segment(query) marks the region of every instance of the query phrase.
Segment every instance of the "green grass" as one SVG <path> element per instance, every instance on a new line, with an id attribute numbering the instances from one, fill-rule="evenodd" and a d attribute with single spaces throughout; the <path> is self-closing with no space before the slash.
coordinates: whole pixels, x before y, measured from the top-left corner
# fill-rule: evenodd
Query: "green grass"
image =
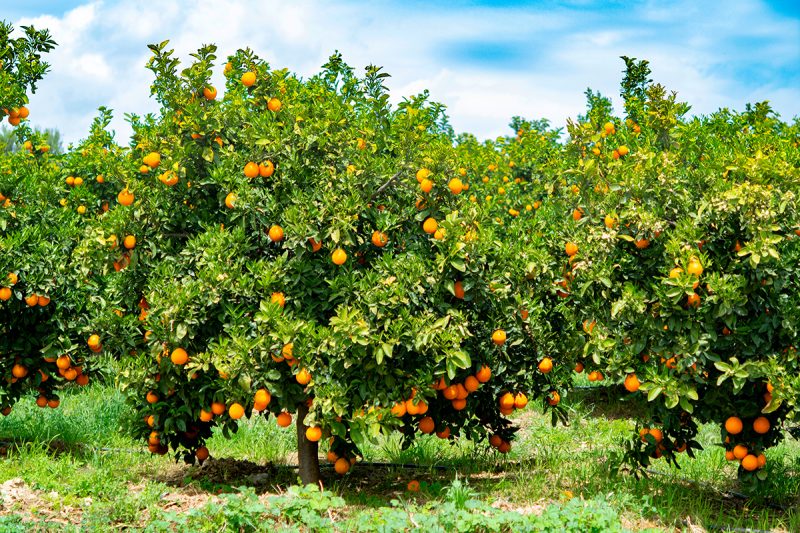
<path id="1" fill-rule="evenodd" d="M 418 465 L 414 468 L 359 465 L 345 478 L 338 478 L 327 465 L 323 471 L 326 487 L 345 501 L 338 513 L 343 523 L 356 523 L 389 506 L 393 500 L 435 507 L 452 495 L 452 482 L 457 477 L 468 483 L 479 499 L 506 509 L 531 510 L 574 497 L 605 500 L 630 529 L 670 529 L 698 525 L 712 530 L 720 527 L 800 531 L 800 455 L 800 443 L 791 438 L 768 452 L 768 480 L 742 499 L 735 494 L 744 490 L 737 485 L 735 467 L 724 459 L 717 427 L 702 426 L 698 439 L 705 448 L 693 459 L 682 455 L 679 470 L 657 460 L 651 467 L 652 476 L 638 479 L 628 474 L 614 475 L 610 466 L 635 425 L 617 406 L 614 411 L 603 400 L 603 393 L 590 391 L 570 399 L 570 426 L 551 427 L 549 418 L 529 407 L 518 418 L 522 428 L 510 454 L 504 458 L 468 441 L 452 443 L 432 437 L 421 438 L 405 451 L 395 435 L 364 449 L 365 461 Z M 64 393 L 60 409 L 39 409 L 30 397 L 19 403 L 10 416 L 0 420 L 0 440 L 7 456 L 0 460 L 0 483 L 20 477 L 36 497 L 26 503 L 2 502 L 0 529 L 13 530 L 14 515 L 46 524 L 54 520 L 86 530 L 105 530 L 123 525 L 143 526 L 170 512 L 182 516 L 219 492 L 229 492 L 238 486 L 251 486 L 260 494 L 279 494 L 296 482 L 293 429 L 280 429 L 273 420 L 255 419 L 245 422 L 231 440 L 217 434 L 207 443 L 214 457 L 236 459 L 211 461 L 202 469 L 144 453 L 145 447 L 121 434 L 121 419 L 133 415 L 113 388 L 98 384 Z M 414 496 L 404 491 L 407 481 L 418 478 L 424 489 Z"/>

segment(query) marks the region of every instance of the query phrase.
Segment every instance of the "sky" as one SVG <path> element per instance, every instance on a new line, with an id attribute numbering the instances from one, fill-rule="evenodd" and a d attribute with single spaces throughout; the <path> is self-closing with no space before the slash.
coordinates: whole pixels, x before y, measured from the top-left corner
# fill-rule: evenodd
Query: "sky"
<path id="1" fill-rule="evenodd" d="M 692 114 L 707 114 L 724 107 L 742 111 L 746 103 L 767 100 L 786 121 L 800 115 L 800 2 L 747 0 L 603 1 L 576 0 L 555 2 L 513 1 L 429 1 L 219 0 L 208 2 L 187 0 L 0 0 L 0 17 L 15 24 L 49 28 L 59 46 L 46 57 L 53 67 L 29 102 L 33 126 L 58 128 L 67 144 L 85 137 L 99 105 L 113 108 L 117 143 L 126 144 L 131 131 L 123 114 L 157 112 L 158 106 L 148 93 L 153 74 L 144 67 L 150 55 L 147 45 L 169 39 L 179 58 L 184 59 L 203 44 L 217 43 L 219 62 L 212 83 L 223 88 L 222 67 L 227 55 L 247 46 L 274 68 L 286 68 L 306 78 L 316 73 L 336 49 L 359 73 L 369 64 L 381 65 L 392 77 L 387 81 L 394 103 L 429 88 L 432 99 L 445 104 L 455 132 L 470 132 L 482 139 L 511 134 L 508 124 L 515 114 L 531 119 L 547 118 L 556 127 L 584 112 L 587 86 L 611 98 L 619 115 L 622 109 L 618 86 L 624 69 L 622 54 L 650 61 L 652 79 L 679 93 L 679 99 L 692 105 Z"/>

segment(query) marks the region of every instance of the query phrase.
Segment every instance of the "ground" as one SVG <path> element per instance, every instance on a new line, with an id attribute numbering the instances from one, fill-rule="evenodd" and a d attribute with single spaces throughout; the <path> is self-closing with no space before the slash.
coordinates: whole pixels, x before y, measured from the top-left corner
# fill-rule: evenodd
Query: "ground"
<path id="1" fill-rule="evenodd" d="M 0 529 L 13 530 L 103 530 L 125 528 L 160 530 L 190 530 L 193 515 L 214 516 L 226 524 L 210 531 L 226 530 L 233 514 L 228 493 L 238 494 L 241 487 L 252 488 L 252 498 L 242 494 L 236 517 L 257 516 L 269 508 L 281 508 L 275 519 L 289 529 L 301 523 L 307 529 L 357 530 L 391 507 L 403 509 L 411 521 L 464 494 L 494 510 L 537 516 L 553 506 L 564 506 L 572 498 L 604 501 L 618 515 L 613 519 L 629 530 L 717 530 L 724 527 L 800 532 L 800 442 L 790 439 L 768 453 L 768 481 L 752 493 L 737 485 L 735 467 L 727 462 L 719 445 L 719 429 L 703 426 L 699 439 L 705 448 L 694 460 L 682 456 L 679 470 L 657 460 L 642 478 L 612 468 L 634 426 L 635 406 L 608 401 L 602 390 L 583 390 L 566 399 L 570 414 L 570 426 L 550 426 L 550 417 L 531 404 L 515 418 L 522 428 L 509 456 L 500 456 L 483 445 L 464 442 L 450 444 L 433 437 L 424 437 L 404 451 L 398 438 L 388 438 L 364 451 L 366 458 L 345 477 L 336 476 L 329 464 L 323 466 L 324 495 L 306 495 L 303 505 L 325 521 L 321 526 L 305 521 L 284 498 L 296 480 L 293 428 L 282 430 L 271 420 L 248 420 L 231 440 L 217 434 L 208 445 L 213 457 L 201 467 L 147 454 L 146 447 L 125 437 L 119 429 L 125 417 L 132 416 L 119 393 L 109 386 L 100 384 L 66 393 L 58 410 L 38 409 L 28 397 L 0 425 Z M 419 480 L 422 490 L 411 494 L 406 487 L 410 480 Z"/>

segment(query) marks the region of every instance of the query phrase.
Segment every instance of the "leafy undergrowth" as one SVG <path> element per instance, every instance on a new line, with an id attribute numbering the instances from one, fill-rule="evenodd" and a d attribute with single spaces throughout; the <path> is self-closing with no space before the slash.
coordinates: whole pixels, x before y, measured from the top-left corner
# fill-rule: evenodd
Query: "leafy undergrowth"
<path id="1" fill-rule="evenodd" d="M 422 438 L 406 449 L 393 437 L 365 450 L 365 461 L 341 478 L 327 465 L 323 466 L 323 491 L 297 487 L 293 434 L 261 419 L 248 421 L 230 441 L 219 436 L 208 442 L 213 457 L 199 468 L 149 454 L 118 432 L 121 419 L 130 415 L 120 396 L 112 388 L 96 385 L 65 395 L 59 410 L 38 409 L 31 399 L 19 403 L 10 417 L 0 420 L 0 525 L 0 531 L 103 530 L 123 527 L 153 531 L 240 531 L 285 530 L 390 531 L 399 529 L 512 531 L 537 530 L 689 529 L 747 528 L 782 531 L 800 531 L 800 444 L 792 439 L 770 451 L 767 482 L 745 495 L 735 480 L 735 467 L 725 460 L 716 428 L 703 427 L 699 439 L 705 449 L 694 459 L 681 457 L 679 470 L 656 460 L 647 479 L 614 472 L 615 459 L 634 424 L 619 407 L 610 410 L 602 391 L 589 391 L 568 401 L 571 425 L 552 428 L 549 419 L 529 406 L 517 419 L 523 428 L 510 454 L 501 456 L 479 444 Z M 420 483 L 419 492 L 409 492 L 406 484 L 414 479 Z"/>

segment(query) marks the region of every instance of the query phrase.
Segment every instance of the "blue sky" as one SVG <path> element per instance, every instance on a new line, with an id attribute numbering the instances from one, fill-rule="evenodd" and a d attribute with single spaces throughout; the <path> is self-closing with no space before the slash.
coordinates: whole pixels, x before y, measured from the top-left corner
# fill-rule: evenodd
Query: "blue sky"
<path id="1" fill-rule="evenodd" d="M 53 69 L 31 100 L 32 122 L 41 127 L 58 127 L 69 142 L 84 137 L 99 105 L 114 108 L 118 141 L 124 144 L 130 131 L 123 119 L 124 112 L 146 113 L 158 108 L 149 98 L 150 72 L 143 67 L 149 56 L 146 44 L 168 39 L 183 59 L 202 44 L 214 42 L 220 46 L 220 58 L 247 45 L 276 68 L 286 67 L 304 76 L 313 75 L 335 49 L 341 50 L 347 62 L 359 69 L 371 63 L 382 65 L 392 76 L 388 83 L 395 101 L 428 88 L 434 99 L 447 105 L 454 129 L 488 137 L 507 134 L 511 115 L 548 119 L 557 126 L 584 111 L 584 91 L 589 86 L 612 98 L 619 111 L 618 86 L 623 66 L 621 54 L 650 60 L 653 79 L 678 92 L 679 98 L 691 104 L 693 113 L 710 113 L 723 106 L 741 110 L 747 102 L 768 100 L 786 120 L 800 115 L 800 2 L 754 0 L 649 2 L 576 0 L 555 2 L 489 1 L 421 2 L 219 0 L 214 2 L 130 0 L 0 0 L 0 17 L 18 24 L 50 28 L 59 46 L 49 57 Z M 223 86 L 220 67 L 215 83 Z"/>

